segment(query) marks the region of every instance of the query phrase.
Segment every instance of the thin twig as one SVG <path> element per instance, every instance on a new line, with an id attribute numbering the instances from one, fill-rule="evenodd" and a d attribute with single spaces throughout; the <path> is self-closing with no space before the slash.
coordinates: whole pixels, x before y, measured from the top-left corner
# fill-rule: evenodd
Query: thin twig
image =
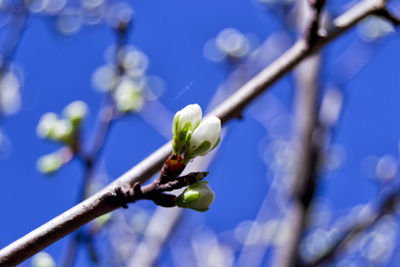
<path id="1" fill-rule="evenodd" d="M 96 194 L 12 243 L 0 251 L 0 265 L 15 265 L 23 261 L 46 247 L 92 220 L 119 207 L 114 203 L 110 201 L 110 196 L 120 184 L 129 184 L 142 183 L 149 179 L 160 170 L 167 157 L 171 154 L 172 148 L 171 143 L 169 142 L 121 176 L 115 181 Z M 269 87 L 295 67 L 298 63 L 336 38 L 368 15 L 385 8 L 386 2 L 381 0 L 367 0 L 358 4 L 333 21 L 334 26 L 328 33 L 327 37 L 319 39 L 311 49 L 305 39 L 300 39 L 284 54 L 243 86 L 237 92 L 227 99 L 210 113 L 220 118 L 223 124 L 232 119 L 237 118 L 248 105 Z"/>
<path id="2" fill-rule="evenodd" d="M 84 153 L 81 143 L 80 136 L 76 136 L 77 146 L 76 156 L 80 158 L 84 164 L 85 172 L 80 188 L 77 203 L 81 202 L 87 197 L 90 184 L 94 176 L 95 165 L 96 165 L 103 149 L 112 124 L 115 120 L 117 112 L 114 101 L 112 98 L 111 92 L 107 92 L 105 95 L 97 117 L 95 129 L 92 138 L 90 138 L 91 144 L 88 154 Z M 117 69 L 117 76 L 122 77 L 125 73 L 125 69 L 122 62 L 123 58 L 122 52 L 126 44 L 128 31 L 128 24 L 123 23 L 114 29 L 116 34 L 116 41 L 117 45 L 115 53 L 115 57 Z M 77 251 L 79 247 L 83 229 L 80 229 L 73 237 L 67 245 L 65 257 L 62 266 L 67 267 L 73 266 L 75 261 Z M 89 238 L 84 240 L 91 249 L 93 256 L 95 255 L 95 250 L 94 250 L 92 234 L 88 231 Z"/>
<path id="3" fill-rule="evenodd" d="M 109 132 L 113 119 L 115 107 L 110 103 L 108 93 L 105 100 L 104 98 L 104 103 L 100 109 L 96 125 L 96 129 L 93 134 L 92 142 L 92 146 L 88 155 L 83 154 L 81 144 L 79 147 L 78 155 L 82 160 L 84 164 L 85 172 L 78 197 L 77 202 L 78 203 L 85 199 L 87 196 L 89 185 L 93 178 L 94 173 L 94 168 L 97 162 L 103 148 L 105 144 L 106 138 Z M 83 240 L 79 237 L 83 234 L 80 229 L 72 238 L 67 245 L 66 251 L 64 259 L 62 266 L 67 267 L 73 266 L 76 256 L 77 250 L 79 247 L 80 240 Z M 92 238 L 89 238 L 87 242 L 92 242 Z"/>
<path id="4" fill-rule="evenodd" d="M 0 81 L 2 80 L 9 67 L 9 66 L 12 61 L 21 40 L 22 34 L 25 28 L 26 23 L 30 14 L 29 9 L 30 1 L 25 2 L 22 0 L 20 2 L 20 6 L 14 7 L 12 8 L 17 9 L 13 13 L 13 18 L 9 24 L 10 25 L 5 34 L 6 38 L 5 39 L 5 43 L 1 49 L 2 61 L 0 65 Z M 0 101 L 2 96 L 2 92 L 0 90 Z M 0 105 L 0 112 L 2 108 Z"/>
<path id="5" fill-rule="evenodd" d="M 342 232 L 338 239 L 324 252 L 310 262 L 303 265 L 302 267 L 311 267 L 318 266 L 325 263 L 333 263 L 337 257 L 353 240 L 359 236 L 359 234 L 370 229 L 376 225 L 385 215 L 395 212 L 395 208 L 399 201 L 400 190 L 395 190 L 387 195 L 379 205 L 375 212 L 369 215 Z"/>

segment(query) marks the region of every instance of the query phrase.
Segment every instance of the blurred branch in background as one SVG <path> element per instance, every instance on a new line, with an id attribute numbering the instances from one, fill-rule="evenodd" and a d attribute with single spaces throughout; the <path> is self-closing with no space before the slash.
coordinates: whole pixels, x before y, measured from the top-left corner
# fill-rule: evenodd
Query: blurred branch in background
<path id="1" fill-rule="evenodd" d="M 320 150 L 324 139 L 322 131 L 318 133 L 317 110 L 320 87 L 320 74 L 321 56 L 316 54 L 301 63 L 295 70 L 295 81 L 296 87 L 294 108 L 292 148 L 294 164 L 293 169 L 289 169 L 288 176 L 290 187 L 288 208 L 286 208 L 283 224 L 287 225 L 287 232 L 288 239 L 281 248 L 277 248 L 278 252 L 273 264 L 275 266 L 289 267 L 298 265 L 300 261 L 298 250 L 301 238 L 305 229 L 308 211 L 310 205 L 312 201 L 317 183 L 317 170 L 319 162 Z M 305 34 L 307 40 L 311 43 L 315 42 L 319 37 L 320 21 L 322 9 L 324 5 L 325 0 L 316 0 L 309 3 L 305 0 L 298 2 L 297 10 L 298 18 L 297 28 L 298 32 Z"/>
<path id="2" fill-rule="evenodd" d="M 28 9 L 30 2 L 21 0 L 22 1 L 16 1 L 9 6 L 11 7 L 5 7 L 5 1 L 0 4 L 0 14 L 3 18 L 0 22 L 0 26 L 5 27 L 1 37 L 0 56 L 0 120 L 7 116 L 13 115 L 19 111 L 21 107 L 21 103 L 20 88 L 23 82 L 21 76 L 20 69 L 12 64 L 13 59 L 21 39 L 26 23 L 30 14 Z M 0 159 L 3 159 L 10 155 L 11 148 L 11 142 L 7 136 L 7 134 L 0 130 Z M 4 10 L 9 8 L 11 10 Z"/>
<path id="3" fill-rule="evenodd" d="M 366 206 L 366 212 L 351 226 L 347 229 L 342 231 L 331 245 L 324 251 L 314 259 L 311 261 L 303 264 L 304 267 L 320 266 L 322 264 L 333 264 L 338 256 L 346 250 L 346 248 L 354 243 L 354 240 L 361 237 L 367 231 L 376 226 L 378 222 L 388 214 L 395 213 L 398 205 L 399 204 L 400 190 L 396 188 L 395 190 L 381 192 L 380 197 L 381 198 L 380 203 L 376 204 L 372 203 Z"/>
<path id="4" fill-rule="evenodd" d="M 13 58 L 19 43 L 28 18 L 30 14 L 29 9 L 30 1 L 21 1 L 14 2 L 9 8 L 12 10 L 5 11 L 0 9 L 3 12 L 9 12 L 10 20 L 6 25 L 8 26 L 6 31 L 3 37 L 3 43 L 1 49 L 1 59 L 0 72 L 3 76 Z"/>
<path id="5" fill-rule="evenodd" d="M 88 197 L 90 185 L 93 181 L 95 168 L 102 150 L 103 150 L 107 136 L 110 131 L 110 127 L 116 118 L 118 110 L 112 97 L 112 92 L 117 88 L 114 88 L 110 91 L 105 93 L 102 104 L 98 113 L 96 125 L 91 139 L 91 146 L 88 153 L 85 153 L 81 140 L 78 142 L 77 155 L 82 161 L 84 165 L 85 171 L 79 194 L 77 204 Z M 115 57 L 116 63 L 115 63 L 117 71 L 116 76 L 117 81 L 121 81 L 125 73 L 125 68 L 123 64 L 124 52 L 128 34 L 130 30 L 131 18 L 123 18 L 118 24 L 113 27 L 116 37 Z M 67 246 L 65 258 L 62 266 L 67 267 L 73 266 L 79 246 L 79 242 L 85 242 L 91 252 L 91 258 L 95 263 L 99 260 L 93 244 L 93 237 L 92 232 L 89 231 L 86 233 L 85 229 L 80 229 L 72 238 Z M 119 82 L 116 83 L 118 86 Z"/>
<path id="6" fill-rule="evenodd" d="M 153 214 L 143 235 L 142 239 L 134 251 L 128 262 L 127 266 L 154 266 L 162 251 L 171 236 L 184 215 L 184 210 L 175 208 L 171 209 L 165 209 L 161 207 L 157 207 Z M 248 66 L 253 66 L 253 64 L 246 62 L 246 67 L 242 66 L 238 67 L 235 73 L 230 76 L 228 82 L 217 89 L 208 106 L 208 110 L 214 108 L 216 104 L 221 102 L 230 94 L 242 85 L 249 77 L 243 78 L 243 76 L 249 76 L 242 72 L 245 71 L 249 71 Z M 198 158 L 191 164 L 189 169 L 185 173 L 194 170 L 204 170 L 208 168 L 219 148 L 217 148 L 205 158 Z M 225 52 L 228 58 L 235 58 L 228 61 L 234 66 L 240 63 L 240 59 L 247 53 L 236 53 L 232 50 L 225 50 L 221 49 L 221 53 Z M 239 39 L 239 33 L 229 28 L 229 34 L 234 34 Z M 221 139 L 223 140 L 228 128 L 226 126 L 221 133 Z M 225 30 L 225 39 L 229 38 Z M 239 50 L 244 51 L 239 48 L 235 51 Z M 210 46 L 210 44 L 206 44 L 206 46 Z"/>
<path id="7" fill-rule="evenodd" d="M 109 195 L 114 190 L 116 186 L 127 183 L 132 185 L 138 182 L 143 182 L 147 180 L 156 172 L 160 169 L 164 161 L 171 151 L 171 145 L 168 143 L 142 162 L 123 175 L 115 182 L 108 186 L 103 190 L 56 218 L 13 243 L 0 251 L 0 263 L 8 265 L 16 264 L 30 256 L 69 233 L 97 217 L 119 207 L 110 202 Z M 329 42 L 354 25 L 363 18 L 380 10 L 386 10 L 386 2 L 382 1 L 366 1 L 360 3 L 334 20 L 332 29 L 328 31 L 327 37 L 319 38 L 310 48 L 310 43 L 306 40 L 302 39 L 297 42 L 285 53 L 267 68 L 247 83 L 236 93 L 231 96 L 210 113 L 217 116 L 224 123 L 233 118 L 240 116 L 243 110 L 249 103 L 255 99 L 267 88 L 275 82 L 305 58 L 317 51 Z"/>

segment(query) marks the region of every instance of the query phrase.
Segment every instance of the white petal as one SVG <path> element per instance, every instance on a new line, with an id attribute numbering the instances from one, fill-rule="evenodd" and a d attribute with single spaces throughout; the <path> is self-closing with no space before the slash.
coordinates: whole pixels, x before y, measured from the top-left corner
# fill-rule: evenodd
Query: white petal
<path id="1" fill-rule="evenodd" d="M 202 115 L 202 111 L 199 105 L 197 104 L 193 104 L 186 106 L 184 109 L 180 110 L 177 114 L 181 115 L 180 116 L 178 124 L 178 132 L 180 131 L 183 126 L 183 124 L 189 121 L 193 124 L 191 125 L 194 126 L 201 120 Z"/>
<path id="2" fill-rule="evenodd" d="M 209 141 L 211 145 L 212 148 L 218 140 L 220 134 L 221 128 L 221 124 L 220 119 L 214 116 L 211 116 L 202 121 L 198 127 L 194 132 L 192 136 L 190 144 L 191 144 L 191 148 L 194 149 L 199 146 L 205 141 Z"/>

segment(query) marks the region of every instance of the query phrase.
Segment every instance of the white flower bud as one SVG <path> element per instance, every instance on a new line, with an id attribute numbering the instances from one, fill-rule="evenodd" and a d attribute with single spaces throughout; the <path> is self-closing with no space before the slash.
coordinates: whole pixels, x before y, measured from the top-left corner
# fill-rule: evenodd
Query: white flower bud
<path id="1" fill-rule="evenodd" d="M 184 108 L 176 113 L 174 117 L 173 131 L 174 135 L 179 135 L 181 131 L 185 124 L 185 123 L 190 122 L 191 124 L 191 128 L 192 130 L 196 128 L 199 124 L 201 120 L 202 116 L 202 111 L 199 105 L 197 104 L 190 104 L 192 105 L 188 105 Z"/>
<path id="2" fill-rule="evenodd" d="M 191 185 L 185 189 L 183 193 L 178 196 L 177 201 L 177 207 L 187 208 L 203 212 L 208 210 L 210 206 L 213 202 L 215 197 L 215 193 L 211 189 L 206 181 L 202 181 Z"/>
<path id="3" fill-rule="evenodd" d="M 172 132 L 174 137 L 173 142 L 174 153 L 180 153 L 181 148 L 184 144 L 188 134 L 194 131 L 200 123 L 202 116 L 202 110 L 198 104 L 191 104 L 176 113 L 174 117 Z"/>
<path id="4" fill-rule="evenodd" d="M 200 123 L 200 124 L 194 131 L 191 137 L 188 141 L 188 153 L 193 157 L 199 155 L 203 155 L 207 154 L 211 150 L 219 143 L 220 137 L 219 137 L 221 129 L 221 123 L 220 119 L 214 116 L 210 116 Z"/>
<path id="5" fill-rule="evenodd" d="M 64 116 L 66 118 L 72 121 L 74 124 L 79 123 L 86 117 L 88 110 L 87 104 L 85 102 L 81 101 L 74 101 L 65 107 L 62 113 Z"/>

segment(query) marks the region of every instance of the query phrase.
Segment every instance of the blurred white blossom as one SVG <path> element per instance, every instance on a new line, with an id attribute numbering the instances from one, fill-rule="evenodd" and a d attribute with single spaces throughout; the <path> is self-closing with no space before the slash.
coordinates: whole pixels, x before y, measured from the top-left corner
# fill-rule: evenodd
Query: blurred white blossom
<path id="1" fill-rule="evenodd" d="M 252 43 L 249 36 L 243 34 L 236 29 L 232 28 L 228 28 L 223 30 L 218 34 L 216 38 L 211 39 L 207 41 L 203 49 L 203 52 L 206 58 L 213 61 L 223 61 L 226 57 L 235 59 L 239 59 L 247 56 L 250 52 L 252 48 Z"/>
<path id="2" fill-rule="evenodd" d="M 357 29 L 361 38 L 366 41 L 374 41 L 380 38 L 382 38 L 389 34 L 395 31 L 394 26 L 387 20 L 381 17 L 375 16 L 369 16 L 363 20 L 359 25 Z"/>
<path id="3" fill-rule="evenodd" d="M 88 112 L 88 107 L 86 103 L 82 101 L 74 101 L 65 107 L 62 112 L 63 115 L 74 123 L 78 123 L 85 118 Z"/>
<path id="4" fill-rule="evenodd" d="M 123 79 L 115 90 L 114 95 L 114 99 L 117 107 L 121 112 L 125 112 L 138 111 L 143 107 L 144 101 L 141 88 L 133 81 L 130 79 Z"/>
<path id="5" fill-rule="evenodd" d="M 32 260 L 32 267 L 56 267 L 55 262 L 51 255 L 45 252 L 40 252 L 34 256 Z"/>
<path id="6" fill-rule="evenodd" d="M 21 106 L 20 87 L 20 82 L 18 78 L 14 73 L 10 71 L 11 72 L 6 72 L 3 76 L 0 81 L 0 109 L 2 114 L 7 115 L 11 115 L 16 113 L 20 110 Z"/>
<path id="7" fill-rule="evenodd" d="M 60 168 L 61 168 L 64 162 L 62 155 L 59 153 L 55 152 L 55 153 L 50 154 L 40 157 L 37 162 L 37 167 L 38 171 L 44 174 L 51 174 L 55 172 Z"/>

